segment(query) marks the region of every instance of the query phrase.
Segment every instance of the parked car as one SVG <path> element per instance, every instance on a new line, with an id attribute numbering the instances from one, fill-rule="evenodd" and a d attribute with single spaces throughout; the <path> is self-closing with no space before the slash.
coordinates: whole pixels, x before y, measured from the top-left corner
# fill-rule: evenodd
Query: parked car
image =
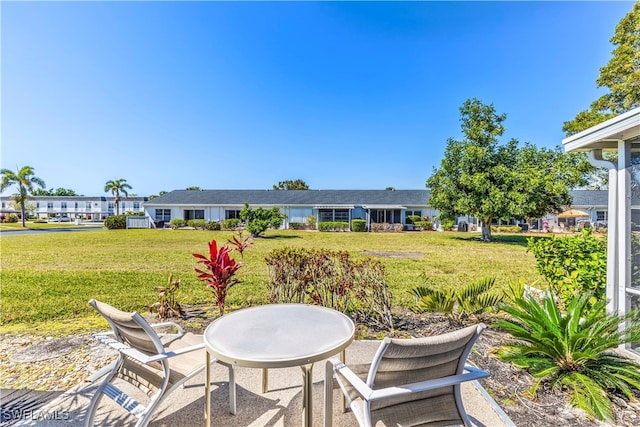
<path id="1" fill-rule="evenodd" d="M 60 218 L 60 222 L 71 222 L 71 218 L 65 216 Z"/>
<path id="2" fill-rule="evenodd" d="M 50 217 L 52 218 L 48 218 L 48 222 L 60 222 L 60 218 L 56 217 Z"/>

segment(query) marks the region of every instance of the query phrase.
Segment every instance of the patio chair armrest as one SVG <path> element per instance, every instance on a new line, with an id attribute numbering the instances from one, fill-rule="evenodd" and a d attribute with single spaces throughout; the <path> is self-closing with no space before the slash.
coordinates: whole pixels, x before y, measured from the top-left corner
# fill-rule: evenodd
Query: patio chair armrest
<path id="1" fill-rule="evenodd" d="M 343 379 L 346 380 L 363 399 L 368 400 L 371 395 L 374 391 L 357 375 L 343 362 L 337 358 L 332 358 L 328 360 L 327 364 L 332 364 L 334 373 L 339 375 L 334 375 L 339 384 Z"/>
<path id="2" fill-rule="evenodd" d="M 464 373 L 415 383 L 406 384 L 406 385 L 373 390 L 368 399 L 368 400 L 373 401 L 425 391 L 459 384 L 466 382 L 488 377 L 489 373 L 469 365 L 465 365 Z"/>
<path id="3" fill-rule="evenodd" d="M 142 352 L 116 340 L 113 336 L 113 333 L 102 333 L 98 334 L 94 334 L 94 337 L 103 343 L 145 364 L 176 356 L 204 348 L 204 343 L 194 345 L 185 347 L 175 350 L 165 352 L 153 355 L 149 355 Z"/>
<path id="4" fill-rule="evenodd" d="M 181 348 L 176 350 L 168 351 L 162 353 L 151 355 L 146 354 L 136 349 L 129 347 L 119 350 L 129 356 L 134 358 L 142 363 L 146 364 L 159 361 L 197 350 L 204 348 L 204 343 Z"/>

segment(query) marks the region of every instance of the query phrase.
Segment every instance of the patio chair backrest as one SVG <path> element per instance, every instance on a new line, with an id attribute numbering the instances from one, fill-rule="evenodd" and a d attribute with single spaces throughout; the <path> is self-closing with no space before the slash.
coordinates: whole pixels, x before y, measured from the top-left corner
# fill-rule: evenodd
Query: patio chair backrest
<path id="1" fill-rule="evenodd" d="M 414 339 L 399 339 L 385 338 L 373 359 L 366 381 L 368 386 L 373 389 L 377 389 L 408 384 L 455 375 L 463 372 L 465 363 L 471 349 L 481 332 L 485 329 L 485 325 L 479 324 L 440 335 Z M 453 385 L 440 389 L 432 390 L 372 403 L 371 410 L 379 409 L 401 403 L 424 399 L 446 393 L 453 393 Z"/>
<path id="2" fill-rule="evenodd" d="M 164 351 L 164 347 L 158 335 L 143 317 L 138 312 L 125 312 L 117 309 L 105 303 L 93 299 L 88 302 L 108 321 L 114 333 L 116 339 L 121 342 L 146 354 L 151 355 L 162 353 Z"/>

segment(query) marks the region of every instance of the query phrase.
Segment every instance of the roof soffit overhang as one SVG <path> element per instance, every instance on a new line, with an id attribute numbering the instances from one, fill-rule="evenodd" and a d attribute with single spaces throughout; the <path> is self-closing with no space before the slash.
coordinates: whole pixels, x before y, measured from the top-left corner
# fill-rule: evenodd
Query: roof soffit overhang
<path id="1" fill-rule="evenodd" d="M 639 107 L 571 136 L 562 140 L 565 151 L 569 152 L 580 151 L 588 151 L 597 149 L 608 150 L 617 150 L 619 140 L 625 141 L 640 142 L 640 107 Z"/>

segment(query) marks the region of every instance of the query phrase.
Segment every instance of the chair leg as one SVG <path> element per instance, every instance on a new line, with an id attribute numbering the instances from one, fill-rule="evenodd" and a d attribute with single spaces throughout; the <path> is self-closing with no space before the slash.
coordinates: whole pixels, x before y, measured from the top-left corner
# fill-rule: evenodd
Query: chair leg
<path id="1" fill-rule="evenodd" d="M 333 409 L 333 364 L 328 361 L 325 366 L 325 373 L 324 396 L 324 427 L 332 427 Z"/>
<path id="2" fill-rule="evenodd" d="M 87 408 L 87 411 L 85 415 L 84 422 L 84 427 L 93 427 L 94 424 L 95 414 L 97 410 L 99 402 L 103 395 L 104 390 L 114 377 L 122 365 L 123 361 L 122 357 L 120 356 L 117 361 L 109 365 L 113 369 L 107 373 L 105 378 L 100 384 L 96 390 Z"/>
<path id="3" fill-rule="evenodd" d="M 454 393 L 456 405 L 459 415 L 463 423 L 467 427 L 473 427 L 469 417 L 464 408 L 461 395 L 461 385 L 457 383 L 454 387 Z"/>
<path id="4" fill-rule="evenodd" d="M 229 365 L 229 397 L 230 413 L 234 415 L 237 413 L 236 402 L 236 388 L 235 369 L 235 365 Z"/>

